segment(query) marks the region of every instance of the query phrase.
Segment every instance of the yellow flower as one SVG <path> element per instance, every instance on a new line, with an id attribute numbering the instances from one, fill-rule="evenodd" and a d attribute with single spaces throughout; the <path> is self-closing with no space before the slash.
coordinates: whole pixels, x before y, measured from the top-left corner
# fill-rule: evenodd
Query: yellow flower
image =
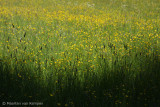
<path id="1" fill-rule="evenodd" d="M 21 78 L 22 77 L 18 72 L 18 77 Z"/>
<path id="2" fill-rule="evenodd" d="M 126 98 L 128 98 L 128 95 L 125 95 Z"/>
<path id="3" fill-rule="evenodd" d="M 69 104 L 65 104 L 65 107 L 69 106 L 67 105 Z"/>
<path id="4" fill-rule="evenodd" d="M 50 96 L 55 96 L 52 94 L 50 94 Z"/>
<path id="5" fill-rule="evenodd" d="M 56 104 L 59 106 L 61 106 L 61 104 L 59 103 Z"/>

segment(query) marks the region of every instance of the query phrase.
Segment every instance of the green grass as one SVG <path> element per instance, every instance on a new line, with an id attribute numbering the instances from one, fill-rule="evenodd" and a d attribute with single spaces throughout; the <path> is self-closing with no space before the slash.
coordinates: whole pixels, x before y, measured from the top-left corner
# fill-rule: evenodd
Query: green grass
<path id="1" fill-rule="evenodd" d="M 159 38 L 160 30 L 160 16 L 159 12 L 160 8 L 160 4 L 158 0 L 143 0 L 139 1 L 125 0 L 99 0 L 101 1 L 93 0 L 76 0 L 78 1 L 68 0 L 61 1 L 55 0 L 21 0 L 8 0 L 10 1 L 1 0 L 0 3 L 0 82 L 0 96 L 1 102 L 43 102 L 43 106 L 90 107 L 144 107 L 155 107 L 160 106 L 160 96 L 159 92 L 160 88 L 160 72 L 159 68 L 160 64 L 160 36 Z"/>

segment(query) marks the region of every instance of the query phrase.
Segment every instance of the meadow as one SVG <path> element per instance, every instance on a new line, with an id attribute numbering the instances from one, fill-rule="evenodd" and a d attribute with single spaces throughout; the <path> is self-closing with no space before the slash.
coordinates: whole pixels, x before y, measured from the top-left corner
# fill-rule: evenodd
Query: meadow
<path id="1" fill-rule="evenodd" d="M 43 106 L 50 107 L 123 107 L 160 107 L 160 20 L 160 0 L 0 0 L 0 103 L 7 102 L 42 102 Z"/>

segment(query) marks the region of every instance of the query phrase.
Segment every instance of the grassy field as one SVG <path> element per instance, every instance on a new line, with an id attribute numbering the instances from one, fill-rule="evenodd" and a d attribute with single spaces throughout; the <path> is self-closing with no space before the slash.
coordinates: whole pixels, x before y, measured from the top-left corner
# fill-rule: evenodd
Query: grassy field
<path id="1" fill-rule="evenodd" d="M 64 107 L 160 107 L 160 22 L 160 0 L 0 0 L 0 102 L 3 105 L 10 105 L 9 102 L 13 105 L 19 104 L 27 106 L 31 105 L 35 106 L 36 105 L 50 107 L 55 107 L 59 106 Z"/>

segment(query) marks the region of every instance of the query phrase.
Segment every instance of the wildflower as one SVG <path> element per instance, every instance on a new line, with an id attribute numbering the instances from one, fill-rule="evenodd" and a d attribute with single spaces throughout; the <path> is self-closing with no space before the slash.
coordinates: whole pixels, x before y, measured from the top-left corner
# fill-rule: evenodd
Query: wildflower
<path id="1" fill-rule="evenodd" d="M 61 106 L 61 103 L 57 103 L 58 106 Z"/>
<path id="2" fill-rule="evenodd" d="M 126 98 L 128 98 L 128 95 L 125 95 Z"/>
<path id="3" fill-rule="evenodd" d="M 22 77 L 18 72 L 18 77 L 21 78 Z"/>
<path id="4" fill-rule="evenodd" d="M 55 95 L 51 94 L 50 94 L 51 97 Z"/>
<path id="5" fill-rule="evenodd" d="M 65 104 L 65 107 L 68 107 L 68 104 Z"/>

